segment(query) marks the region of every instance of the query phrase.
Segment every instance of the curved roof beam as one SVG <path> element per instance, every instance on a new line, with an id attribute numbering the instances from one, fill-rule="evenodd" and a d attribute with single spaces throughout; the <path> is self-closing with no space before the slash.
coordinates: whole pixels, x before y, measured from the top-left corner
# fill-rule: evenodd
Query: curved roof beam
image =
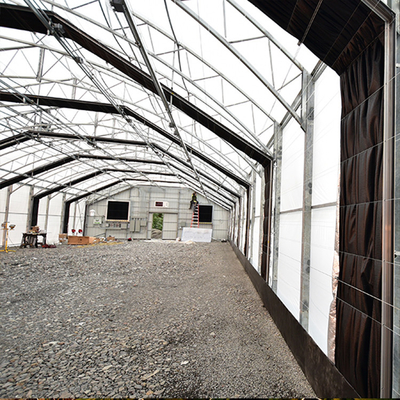
<path id="1" fill-rule="evenodd" d="M 78 184 L 104 173 L 105 172 L 97 171 L 90 174 L 82 176 L 79 178 L 72 180 L 68 183 L 59 185 L 51 189 L 49 189 L 41 193 L 36 194 L 36 195 L 32 197 L 35 199 L 40 199 L 46 196 L 53 194 L 53 193 L 61 191 L 61 190 L 72 186 Z"/>
<path id="2" fill-rule="evenodd" d="M 272 157 L 272 154 L 268 148 L 235 116 L 235 114 L 230 111 L 225 106 L 220 104 L 217 100 L 178 69 L 172 67 L 161 58 L 147 50 L 148 54 L 162 63 L 189 82 L 214 102 L 242 126 L 261 147 L 265 151 Z M 268 118 L 273 122 L 277 122 L 273 116 L 255 100 L 244 91 L 220 71 L 191 49 L 180 42 L 176 42 L 179 46 L 205 65 L 231 85 L 241 94 L 245 97 L 255 106 Z M 128 38 L 90 18 L 64 6 L 48 0 L 44 2 L 63 10 L 67 11 L 74 15 L 79 17 L 105 30 L 137 47 L 137 43 L 135 43 Z M 134 11 L 131 11 L 132 15 L 151 27 L 173 42 L 175 42 L 175 39 L 165 31 Z M 189 93 L 200 101 L 203 101 L 196 95 Z M 283 46 L 278 45 L 277 46 L 281 51 Z M 219 113 L 212 106 L 211 108 L 217 113 Z M 269 33 L 268 38 L 272 37 Z M 237 151 L 233 146 L 232 148 Z M 253 169 L 253 166 L 249 164 Z"/>
<path id="3" fill-rule="evenodd" d="M 16 183 L 18 183 L 27 178 L 31 178 L 42 173 L 53 169 L 71 162 L 76 159 L 73 157 L 66 157 L 59 160 L 33 169 L 27 173 L 21 174 L 16 177 L 6 180 L 0 183 L 0 189 L 7 187 Z"/>
<path id="4" fill-rule="evenodd" d="M 61 24 L 64 31 L 63 37 L 68 38 L 112 65 L 140 84 L 145 88 L 156 94 L 156 89 L 150 76 L 92 37 L 79 29 L 67 20 L 50 11 L 46 11 L 46 15 L 52 19 L 53 23 Z M 160 84 L 168 102 L 170 102 L 193 119 L 203 125 L 218 136 L 242 151 L 251 158 L 264 165 L 271 159 L 270 155 L 262 151 L 257 147 L 250 143 L 244 140 L 237 134 L 176 93 L 164 85 Z M 0 25 L 7 27 L 43 33 L 47 34 L 47 28 L 37 18 L 33 12 L 29 8 L 4 4 L 0 4 Z"/>
<path id="5" fill-rule="evenodd" d="M 146 49 L 142 41 L 141 37 L 133 20 L 130 12 L 124 0 L 111 0 L 111 4 L 113 7 L 115 12 L 121 12 L 124 14 L 129 27 L 136 41 L 143 59 L 144 60 L 151 77 L 158 95 L 161 99 L 168 117 L 170 121 L 169 125 L 174 129 L 174 134 L 179 138 L 180 144 L 195 175 L 201 188 L 201 192 L 205 194 L 206 193 L 202 185 L 202 182 L 188 152 L 187 148 L 180 134 L 171 110 L 165 95 L 151 62 Z"/>
<path id="6" fill-rule="evenodd" d="M 210 69 L 223 78 L 226 82 L 230 84 L 253 104 L 273 122 L 277 122 L 271 114 L 256 101 L 233 82 L 214 66 L 195 52 L 189 47 L 179 41 L 175 41 L 175 38 L 159 27 L 160 26 L 155 25 L 150 21 L 134 11 L 130 11 L 133 15 L 144 23 L 160 33 L 186 51 Z M 93 24 L 111 33 L 115 36 L 120 38 L 136 46 L 136 44 L 128 38 L 122 35 L 118 32 L 90 18 L 89 17 L 67 7 L 48 0 L 44 0 L 44 2 L 68 12 Z M 282 51 L 284 51 L 283 47 L 275 41 L 272 35 L 265 31 L 265 35 Z M 155 58 L 161 61 L 155 54 L 150 54 Z M 173 70 L 180 75 L 183 74 L 178 70 Z M 260 25 L 255 21 L 257 27 Z M 298 61 L 296 65 L 300 65 Z M 290 60 L 294 62 L 297 60 Z M 193 82 L 189 79 L 187 80 L 191 82 Z"/>
<path id="7" fill-rule="evenodd" d="M 233 0 L 225 0 L 229 3 L 238 11 L 258 29 L 287 57 L 300 71 L 304 71 L 305 69 L 297 59 L 277 41 L 275 37 L 268 32 L 261 24 L 250 15 L 238 4 Z"/>
<path id="8" fill-rule="evenodd" d="M 191 49 L 180 42 L 176 42 L 173 37 L 163 30 L 135 12 L 131 12 L 134 16 L 160 33 L 164 36 L 177 44 L 178 46 L 186 51 L 210 69 L 217 75 L 221 77 L 228 83 L 234 87 L 237 91 L 249 100 L 253 104 L 267 117 L 273 122 L 278 122 L 274 117 L 257 102 L 224 74 Z M 238 118 L 214 97 L 212 96 L 198 84 L 180 70 L 170 65 L 163 59 L 153 53 L 148 52 L 152 57 L 169 68 L 183 79 L 187 81 L 197 89 L 203 93 L 226 112 L 228 114 L 246 130 L 252 137 L 265 151 L 270 152 L 265 146 Z M 194 96 L 201 101 L 197 96 L 189 92 L 188 94 Z M 208 107 L 212 107 L 208 105 Z"/>
<path id="9" fill-rule="evenodd" d="M 254 66 L 241 55 L 239 51 L 234 48 L 231 44 L 214 29 L 185 5 L 183 4 L 182 0 L 171 0 L 176 4 L 201 25 L 208 31 L 218 40 L 242 62 L 263 84 L 275 97 L 286 109 L 299 124 L 302 127 L 302 121 L 298 114 L 292 108 L 273 86 L 268 82 L 262 74 L 258 72 Z"/>
<path id="10" fill-rule="evenodd" d="M 180 129 L 207 147 L 212 151 L 218 153 L 218 156 L 224 160 L 228 164 L 229 164 L 239 172 L 239 173 L 243 171 L 238 170 L 238 165 L 236 164 L 224 154 L 220 152 L 220 151 L 203 139 L 199 137 L 194 135 L 184 127 L 180 127 Z M 225 143 L 235 152 L 253 169 L 255 170 L 255 168 L 248 156 L 240 153 L 240 151 L 229 143 Z M 79 88 L 83 90 L 88 90 L 87 87 L 74 85 L 68 81 L 62 81 L 63 85 L 69 86 L 75 88 Z M 27 88 L 34 87 L 39 85 L 35 77 L 27 77 L 30 79 L 35 81 L 31 84 L 26 84 L 22 87 Z M 160 117 L 151 110 L 142 107 L 138 105 L 135 106 L 140 109 L 155 116 Z M 17 112 L 18 116 L 26 114 L 31 114 L 31 111 L 27 111 L 23 112 Z M 7 92 L 0 91 L 0 97 L 5 96 L 4 98 L 7 98 Z M 55 49 L 49 49 L 50 51 L 55 51 L 63 55 L 67 55 L 67 53 L 54 50 Z M 167 132 L 169 140 L 175 137 Z M 100 68 L 104 69 L 102 65 L 92 64 Z M 80 101 L 78 100 L 70 99 L 68 102 Z M 119 73 L 118 76 L 126 78 L 127 77 Z M 124 101 L 124 99 L 115 97 L 117 100 Z M 272 154 L 270 150 L 267 149 L 269 154 Z M 189 148 L 192 149 L 188 144 L 185 145 Z M 3 119 L 13 118 L 10 116 Z M 8 76 L 2 76 L 5 78 L 9 78 Z M 53 106 L 53 109 L 57 109 L 57 107 Z M 48 49 L 41 46 L 37 47 Z M 105 69 L 108 73 L 110 70 Z M 50 83 L 54 83 L 53 81 L 49 81 Z M 13 102 L 11 99 L 9 102 Z M 104 104 L 103 102 L 98 104 Z M 243 172 L 241 176 L 244 176 Z M 62 84 L 60 82 L 55 82 L 58 83 Z"/>
<path id="11" fill-rule="evenodd" d="M 23 174 L 19 174 L 18 176 L 4 181 L 0 183 L 0 189 L 2 189 L 13 184 L 18 183 L 28 178 L 32 178 L 37 175 L 51 170 L 80 159 L 110 160 L 114 160 L 114 158 L 106 156 L 84 155 L 77 154 L 69 157 L 64 158 L 40 167 L 35 168 L 30 171 Z M 83 178 L 83 180 L 105 173 L 110 172 L 139 173 L 138 174 L 146 176 L 147 172 L 141 171 L 137 171 L 130 169 L 125 170 L 108 168 L 103 168 L 90 175 L 89 178 Z M 222 188 L 227 192 L 237 197 L 237 194 L 208 175 L 198 170 L 199 175 Z M 165 165 L 162 161 L 141 159 L 123 158 L 117 158 L 117 160 L 122 160 L 126 162 L 136 162 L 159 165 Z M 35 197 L 42 197 L 64 188 L 80 182 L 82 178 L 78 178 L 68 184 L 64 184 L 46 191 L 43 195 L 39 194 Z M 191 168 L 189 164 L 181 160 L 171 153 L 165 152 L 172 158 L 179 162 L 186 167 Z M 175 165 L 171 164 L 172 167 L 186 174 L 189 174 L 187 172 L 179 168 Z"/>
<path id="12" fill-rule="evenodd" d="M 32 178 L 37 175 L 51 170 L 80 159 L 109 160 L 114 160 L 128 162 L 135 162 L 156 164 L 163 165 L 162 161 L 152 160 L 133 159 L 125 158 L 114 158 L 106 156 L 103 156 L 75 154 L 75 155 L 66 157 L 33 169 L 27 172 L 19 174 L 19 175 L 13 178 L 0 182 L 0 189 L 2 189 L 13 184 L 18 183 L 28 178 Z M 141 171 L 130 169 L 128 171 L 132 173 L 136 173 L 141 174 Z M 98 174 L 104 173 L 104 169 L 98 168 Z"/>
<path id="13" fill-rule="evenodd" d="M 164 60 L 153 53 L 149 52 L 149 54 L 159 62 L 171 69 L 175 73 L 181 76 L 181 78 L 186 80 L 197 89 L 207 96 L 214 103 L 219 107 L 225 111 L 229 116 L 238 123 L 265 152 L 271 155 L 270 151 L 248 127 L 233 113 L 225 106 L 213 96 L 210 94 L 199 85 L 178 69 L 170 65 Z M 203 102 L 198 96 L 191 93 L 188 94 Z M 266 115 L 274 122 L 278 122 L 269 114 Z M 213 107 L 207 104 L 207 106 L 213 110 L 218 113 L 215 107 Z M 167 78 L 165 74 L 158 73 L 165 78 Z M 226 80 L 227 80 L 222 74 L 221 76 Z M 175 84 L 179 87 L 181 85 Z M 238 86 L 233 86 L 236 88 Z"/>
<path id="14" fill-rule="evenodd" d="M 201 138 L 196 136 L 185 128 L 179 128 L 209 148 L 213 151 L 216 151 L 219 155 L 226 163 L 231 165 L 235 168 L 237 168 L 230 159 L 220 152 L 217 149 Z M 61 55 L 68 56 L 68 53 L 64 51 L 35 43 L 15 39 L 19 43 L 25 44 L 31 47 L 35 47 L 57 53 Z M 227 78 L 223 78 L 233 86 L 262 112 L 268 117 L 272 119 L 264 109 L 231 81 Z M 120 78 L 126 79 L 126 75 L 122 74 L 122 72 L 113 70 L 110 68 L 106 68 L 102 65 L 93 62 L 89 62 L 93 65 L 100 69 L 102 69 L 112 77 L 117 74 Z M 80 14 L 58 4 L 56 5 L 62 9 L 68 10 L 75 15 L 79 16 L 88 21 L 111 32 L 112 30 Z M 183 45 L 179 45 L 187 51 L 200 60 L 217 74 L 221 74 L 221 73 L 195 53 Z M 228 142 L 225 143 L 231 147 L 233 151 L 240 155 L 251 168 L 256 170 L 254 166 L 249 159 L 247 155 L 240 154 L 239 150 Z M 88 87 L 81 87 L 74 85 L 67 80 L 56 83 L 79 88 L 83 90 L 88 90 Z M 133 13 L 136 17 L 140 19 L 165 35 L 169 38 L 168 34 L 164 32 L 154 25 Z M 36 77 L 27 77 L 25 78 L 34 80 L 33 84 L 23 85 L 24 88 L 33 87 L 40 85 L 40 83 L 36 81 Z M 214 101 L 201 87 L 192 82 L 190 82 L 198 89 L 201 91 Z M 262 144 L 260 145 L 268 154 L 272 154 L 269 148 Z M 152 111 L 136 105 L 138 108 L 142 109 L 146 112 L 153 113 Z M 2 36 L 0 34 L 0 37 L 8 40 L 14 40 L 13 38 Z M 192 95 L 200 101 L 203 101 L 197 95 Z M 174 72 L 181 74 L 179 70 L 174 69 Z M 124 99 L 115 97 L 117 100 L 124 101 Z M 124 37 L 114 32 L 115 36 Z M 258 138 L 252 136 L 259 144 Z M 217 113 L 218 111 L 208 105 L 211 108 Z M 55 3 L 46 1 L 49 3 L 55 5 Z M 12 78 L 7 76 L 2 76 L 5 78 Z M 230 115 L 233 113 L 227 111 Z M 42 81 L 46 81 L 46 79 L 42 79 Z M 49 83 L 53 83 L 53 81 L 49 81 Z"/>
<path id="15" fill-rule="evenodd" d="M 92 102 L 70 99 L 65 99 L 43 96 L 27 95 L 27 97 L 36 103 L 47 106 L 52 106 L 107 113 L 115 114 L 116 110 L 112 105 L 105 103 Z M 225 174 L 243 186 L 248 187 L 249 183 L 231 172 L 202 153 L 188 145 L 186 146 L 192 154 Z M 168 139 L 172 142 L 179 145 L 180 141 L 177 137 L 164 130 L 127 107 L 123 107 L 125 113 L 134 118 L 145 125 Z M 107 140 L 106 138 L 85 136 L 77 136 L 74 138 L 85 140 L 88 142 L 93 142 L 93 139 L 100 142 L 113 141 L 118 140 L 120 143 L 133 144 L 143 143 L 144 146 L 147 142 L 125 141 L 118 139 L 113 139 Z M 6 92 L 0 92 L 0 100 L 11 102 L 21 102 L 20 98 Z M 0 149 L 12 145 L 12 141 L 6 139 L 0 142 Z M 34 131 L 25 131 L 29 134 L 34 136 L 41 135 L 46 136 L 46 132 Z M 165 151 L 153 142 L 152 145 L 162 151 Z M 19 135 L 15 140 L 20 140 Z M 58 135 L 52 133 L 53 137 Z M 75 135 L 69 135 L 72 137 Z"/>
<path id="16" fill-rule="evenodd" d="M 194 155 L 230 178 L 242 186 L 247 188 L 251 185 L 246 181 L 240 178 L 219 164 L 205 156 L 203 153 L 194 150 L 192 155 Z M 87 139 L 96 142 L 101 142 L 122 144 L 133 145 L 146 146 L 146 142 L 141 142 L 122 139 L 93 136 L 86 136 Z M 72 139 L 79 140 L 80 138 L 73 135 L 67 134 L 39 131 L 41 132 L 31 131 L 31 133 L 41 136 L 59 138 Z M 178 162 L 183 165 L 190 167 L 185 161 L 181 159 L 171 152 L 156 143 L 152 143 L 154 147 Z M 20 134 L 15 137 L 15 142 L 21 142 L 21 140 L 24 136 L 24 134 Z M 221 184 L 216 181 L 213 182 L 219 185 Z M 213 180 L 210 176 L 208 180 Z M 29 136 L 26 140 L 30 140 Z M 232 195 L 236 195 L 233 191 Z M 201 171 L 199 171 L 200 175 Z"/>
<path id="17" fill-rule="evenodd" d="M 47 110 L 43 110 L 39 104 L 34 102 L 30 97 L 24 94 L 20 93 L 16 91 L 11 93 L 5 92 L 10 98 L 14 98 L 14 100 L 14 102 L 19 102 L 26 103 L 33 106 L 38 107 L 40 110 L 45 112 Z M 117 158 L 112 154 L 108 154 L 108 152 L 104 149 L 99 149 L 101 150 L 110 157 L 115 160 L 117 160 Z M 14 90 L 11 86 L 6 83 L 1 79 L 0 78 L 0 83 L 1 83 L 6 87 L 9 89 Z M 67 126 L 71 131 L 79 137 L 79 136 L 83 138 L 83 136 L 77 132 Z M 66 154 L 60 149 L 56 148 L 53 150 L 55 150 L 64 155 Z M 60 122 L 56 117 L 52 116 L 52 118 L 56 120 L 58 122 Z M 144 175 L 143 176 L 151 182 L 150 178 L 149 178 Z M 48 147 L 53 148 L 50 144 L 47 144 Z M 0 19 L 1 19 L 2 14 L 0 11 Z M 127 164 L 126 164 L 129 169 L 131 167 Z M 0 5 L 0 9 L 1 11 L 1 3 Z M 124 163 L 123 159 L 121 161 Z M 18 99 L 18 101 L 15 100 L 16 99 Z M 75 155 L 74 158 L 76 159 Z"/>

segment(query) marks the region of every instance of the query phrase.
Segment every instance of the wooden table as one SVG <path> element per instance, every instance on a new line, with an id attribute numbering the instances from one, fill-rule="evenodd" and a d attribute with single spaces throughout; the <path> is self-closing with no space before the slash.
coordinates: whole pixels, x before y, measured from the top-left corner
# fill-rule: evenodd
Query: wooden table
<path id="1" fill-rule="evenodd" d="M 46 241 L 47 233 L 22 233 L 22 238 L 20 247 L 22 248 L 22 247 L 26 248 L 27 246 L 32 247 L 38 247 L 38 244 L 45 245 L 46 245 Z M 41 243 L 38 242 L 38 236 L 42 236 L 43 239 Z"/>

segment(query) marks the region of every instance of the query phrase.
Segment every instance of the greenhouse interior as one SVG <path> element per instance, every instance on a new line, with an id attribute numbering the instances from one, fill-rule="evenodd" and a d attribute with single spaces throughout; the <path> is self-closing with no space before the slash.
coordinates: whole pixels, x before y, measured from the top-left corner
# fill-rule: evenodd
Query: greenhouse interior
<path id="1" fill-rule="evenodd" d="M 0 0 L 0 207 L 2 259 L 14 247 L 36 244 L 59 245 L 62 240 L 98 240 L 109 237 L 121 240 L 151 239 L 160 216 L 164 219 L 158 231 L 160 240 L 229 241 L 316 393 L 334 393 L 341 397 L 400 397 L 400 120 L 398 70 L 399 66 L 399 0 L 152 0 Z M 195 195 L 194 209 L 188 206 Z"/>

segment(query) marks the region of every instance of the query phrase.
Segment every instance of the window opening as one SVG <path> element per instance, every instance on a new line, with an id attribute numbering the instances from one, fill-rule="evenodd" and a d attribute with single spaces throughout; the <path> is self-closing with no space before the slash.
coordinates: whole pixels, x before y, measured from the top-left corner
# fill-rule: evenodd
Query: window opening
<path id="1" fill-rule="evenodd" d="M 107 208 L 106 221 L 110 221 L 129 222 L 129 209 L 130 203 L 125 201 L 113 201 L 109 200 L 107 204 Z"/>
<path id="2" fill-rule="evenodd" d="M 199 205 L 199 222 L 202 223 L 212 223 L 213 211 L 213 206 L 209 205 Z"/>

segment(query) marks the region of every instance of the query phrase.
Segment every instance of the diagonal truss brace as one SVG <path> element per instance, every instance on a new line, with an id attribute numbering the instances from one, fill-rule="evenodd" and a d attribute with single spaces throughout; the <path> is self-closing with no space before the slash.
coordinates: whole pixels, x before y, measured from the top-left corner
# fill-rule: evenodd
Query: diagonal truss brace
<path id="1" fill-rule="evenodd" d="M 187 6 L 180 0 L 171 0 L 176 4 L 201 25 L 232 53 L 252 72 L 286 109 L 299 124 L 302 127 L 302 120 L 296 112 L 284 98 L 280 94 L 265 78 L 245 57 L 238 51 L 222 36 L 214 29 L 202 19 L 197 15 Z"/>

